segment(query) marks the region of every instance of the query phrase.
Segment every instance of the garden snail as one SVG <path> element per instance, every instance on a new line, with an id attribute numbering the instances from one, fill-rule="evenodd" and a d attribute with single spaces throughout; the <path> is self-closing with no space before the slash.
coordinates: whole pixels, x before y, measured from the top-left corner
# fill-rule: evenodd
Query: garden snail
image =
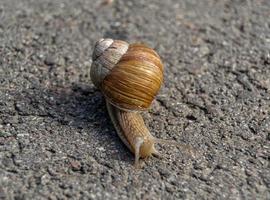
<path id="1" fill-rule="evenodd" d="M 123 142 L 135 155 L 135 166 L 138 166 L 139 162 L 139 158 L 144 158 L 153 155 L 159 156 L 160 154 L 155 147 L 155 143 L 164 143 L 176 145 L 182 147 L 183 145 L 176 142 L 156 138 L 152 136 L 146 126 L 142 117 L 138 111 L 146 111 L 150 106 L 160 88 L 163 81 L 163 65 L 158 54 L 152 49 L 143 44 L 129 44 L 125 41 L 109 39 L 101 39 L 96 43 L 93 54 L 93 62 L 91 68 L 90 74 L 93 84 L 101 90 L 106 99 L 106 104 L 109 115 L 118 134 Z"/>

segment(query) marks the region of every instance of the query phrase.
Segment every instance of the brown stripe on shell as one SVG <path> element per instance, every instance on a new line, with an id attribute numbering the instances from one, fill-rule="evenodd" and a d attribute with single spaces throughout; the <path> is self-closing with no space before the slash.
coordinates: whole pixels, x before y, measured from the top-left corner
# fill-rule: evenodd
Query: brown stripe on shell
<path id="1" fill-rule="evenodd" d="M 160 58 L 157 57 L 153 54 L 147 52 L 139 51 L 134 52 L 132 51 L 128 51 L 127 53 L 122 56 L 119 62 L 133 60 L 138 60 L 147 61 L 152 63 L 156 66 L 163 72 L 163 64 L 161 62 Z"/>
<path id="2" fill-rule="evenodd" d="M 144 44 L 136 43 L 131 44 L 129 46 L 129 50 L 132 51 L 134 49 L 136 49 L 136 51 L 145 51 L 151 53 L 155 55 L 159 58 L 161 57 L 156 53 L 156 51 L 151 48 L 150 48 Z"/>

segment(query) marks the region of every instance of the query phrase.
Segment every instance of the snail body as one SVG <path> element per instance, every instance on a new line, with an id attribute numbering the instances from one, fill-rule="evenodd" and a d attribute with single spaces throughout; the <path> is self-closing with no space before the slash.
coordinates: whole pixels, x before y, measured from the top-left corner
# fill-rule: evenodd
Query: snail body
<path id="1" fill-rule="evenodd" d="M 126 42 L 120 40 L 106 39 L 101 39 L 96 43 L 93 54 L 93 61 L 90 73 L 91 79 L 95 86 L 99 88 L 105 97 L 107 110 L 117 133 L 123 142 L 135 156 L 135 166 L 138 166 L 140 157 L 143 158 L 153 155 L 159 156 L 160 154 L 155 148 L 155 143 L 164 143 L 183 146 L 174 141 L 169 141 L 156 138 L 152 136 L 146 126 L 142 117 L 139 112 L 147 110 L 150 106 L 160 88 L 163 81 L 163 65 L 159 56 L 154 50 L 143 44 L 129 44 Z"/>
<path id="2" fill-rule="evenodd" d="M 135 166 L 136 164 L 137 166 L 139 157 L 145 158 L 153 154 L 158 156 L 159 152 L 155 149 L 154 144 L 154 139 L 152 135 L 150 133 L 145 125 L 142 117 L 139 113 L 129 112 L 124 111 L 120 110 L 108 102 L 106 102 L 107 109 L 111 118 L 115 128 L 117 131 L 118 135 L 126 146 L 130 149 L 129 150 L 135 154 Z"/>

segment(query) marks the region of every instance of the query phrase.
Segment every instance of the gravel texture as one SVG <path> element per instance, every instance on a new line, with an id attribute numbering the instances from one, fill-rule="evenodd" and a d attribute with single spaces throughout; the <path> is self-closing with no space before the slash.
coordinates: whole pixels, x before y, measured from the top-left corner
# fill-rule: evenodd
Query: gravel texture
<path id="1" fill-rule="evenodd" d="M 0 0 L 0 199 L 182 199 L 270 199 L 270 19 L 270 0 L 169 0 L 163 1 L 145 0 L 118 0 L 103 2 L 99 0 Z M 107 114 L 103 97 L 90 81 L 89 74 L 94 43 L 101 37 L 109 37 L 131 41 L 143 41 L 158 51 L 165 63 L 165 82 L 149 112 L 144 113 L 145 120 L 153 135 L 160 138 L 169 138 L 193 146 L 200 154 L 194 159 L 189 154 L 174 147 L 158 146 L 164 158 L 152 158 L 142 161 L 143 166 L 141 170 L 135 170 L 133 166 L 134 157 L 122 143 L 115 131 Z"/>

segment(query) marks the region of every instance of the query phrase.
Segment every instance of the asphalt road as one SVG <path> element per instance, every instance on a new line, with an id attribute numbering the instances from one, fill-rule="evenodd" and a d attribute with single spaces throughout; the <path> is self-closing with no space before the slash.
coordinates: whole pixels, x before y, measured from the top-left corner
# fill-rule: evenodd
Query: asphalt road
<path id="1" fill-rule="evenodd" d="M 270 199 L 270 27 L 270 0 L 169 0 L 163 1 L 145 0 L 120 0 L 108 1 L 107 5 L 98 0 L 0 0 L 0 199 L 177 199 Z M 165 83 L 148 113 L 143 114 L 149 128 L 155 137 L 172 139 L 193 146 L 201 155 L 193 158 L 185 152 L 173 147 L 159 146 L 164 159 L 152 158 L 142 161 L 143 166 L 141 170 L 135 170 L 133 166 L 134 157 L 122 143 L 110 122 L 102 95 L 92 84 L 89 75 L 93 45 L 100 37 L 110 37 L 131 42 L 142 41 L 156 49 L 163 59 L 165 66 Z"/>

